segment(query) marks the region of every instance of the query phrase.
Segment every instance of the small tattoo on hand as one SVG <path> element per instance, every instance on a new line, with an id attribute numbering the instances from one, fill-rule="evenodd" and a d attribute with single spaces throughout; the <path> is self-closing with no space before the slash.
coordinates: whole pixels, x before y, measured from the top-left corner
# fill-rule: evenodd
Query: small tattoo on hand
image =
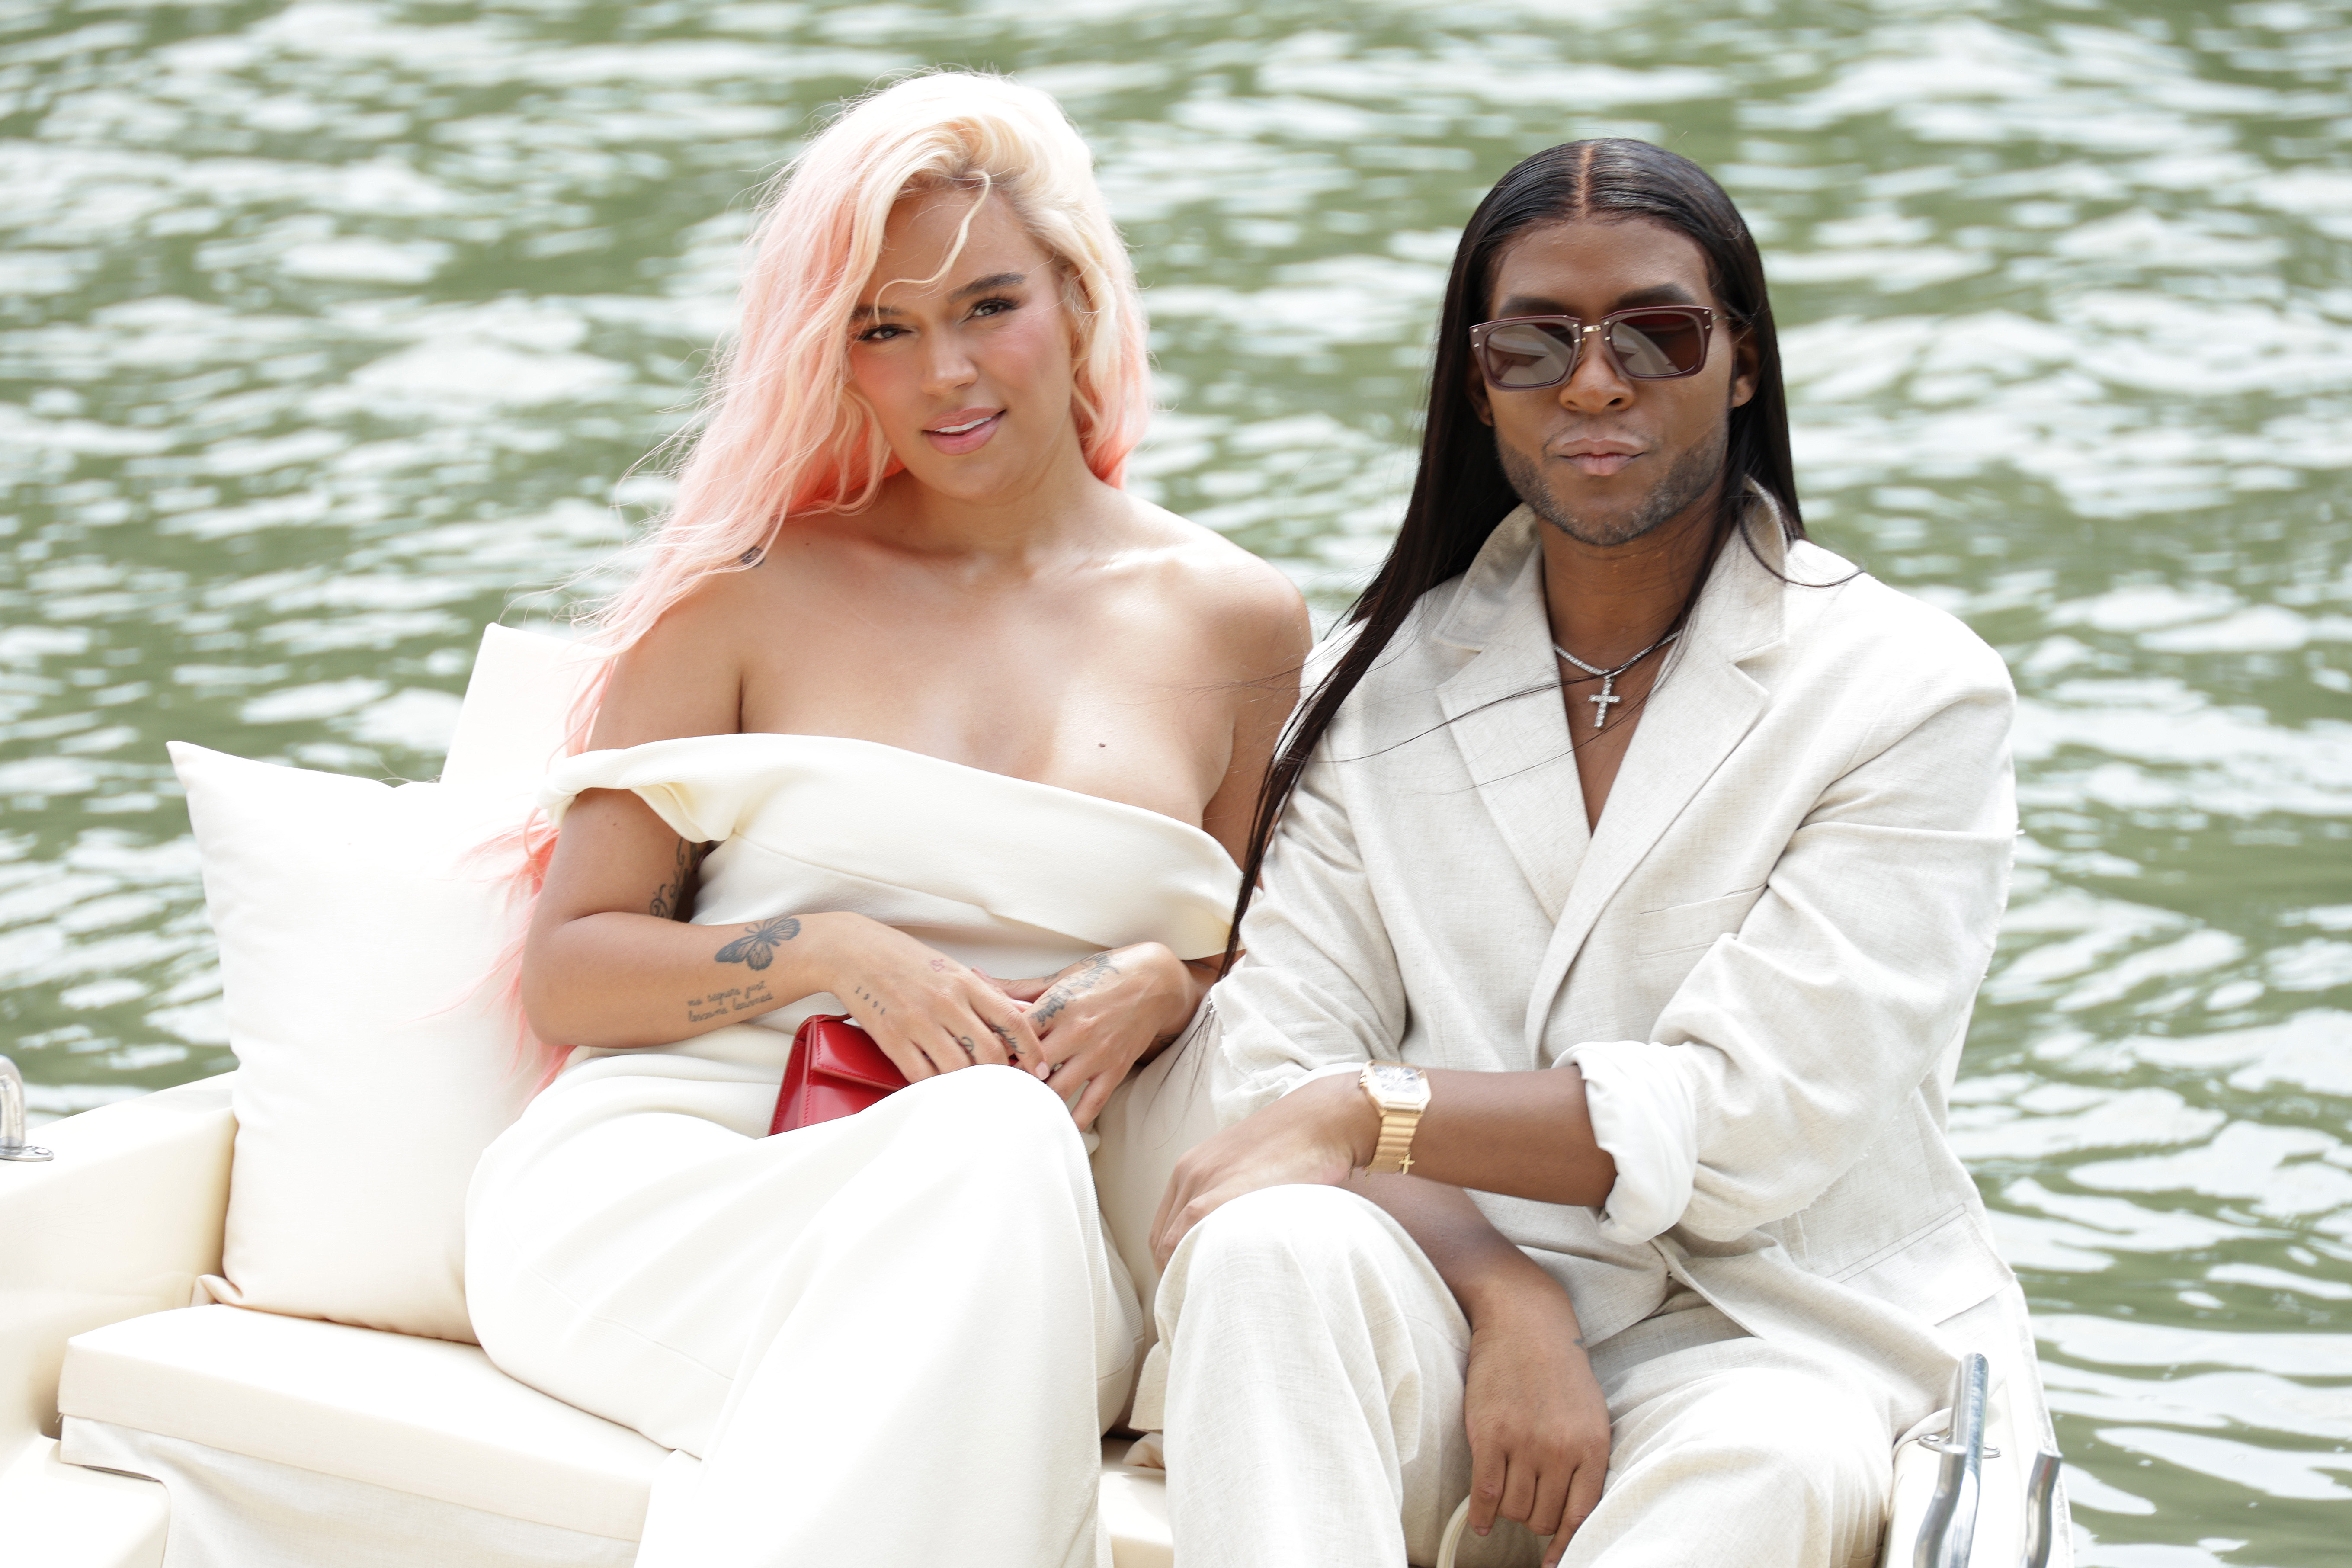
<path id="1" fill-rule="evenodd" d="M 1092 989 L 1119 973 L 1111 952 L 1105 951 L 1091 955 L 1073 967 L 1075 972 L 1057 981 L 1029 1016 L 1039 1024 L 1049 1022 L 1065 1009 L 1073 996 Z"/>
<path id="2" fill-rule="evenodd" d="M 929 962 L 929 967 L 934 972 L 944 972 L 948 966 L 947 961 L 941 957 L 933 957 Z"/>

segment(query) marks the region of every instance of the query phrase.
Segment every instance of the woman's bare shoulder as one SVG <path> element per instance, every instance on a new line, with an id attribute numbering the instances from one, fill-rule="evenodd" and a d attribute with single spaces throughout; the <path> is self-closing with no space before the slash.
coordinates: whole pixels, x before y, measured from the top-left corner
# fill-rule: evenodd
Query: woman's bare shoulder
<path id="1" fill-rule="evenodd" d="M 721 574 L 705 580 L 663 614 L 645 636 L 618 657 L 602 701 L 590 743 L 593 749 L 618 749 L 661 740 L 740 731 L 744 638 L 752 617 L 751 572 Z"/>
<path id="2" fill-rule="evenodd" d="M 1138 525 L 1152 542 L 1153 588 L 1187 614 L 1199 618 L 1244 662 L 1255 667 L 1297 665 L 1312 642 L 1311 626 L 1303 595 L 1282 571 L 1218 533 L 1154 504 L 1134 499 Z"/>

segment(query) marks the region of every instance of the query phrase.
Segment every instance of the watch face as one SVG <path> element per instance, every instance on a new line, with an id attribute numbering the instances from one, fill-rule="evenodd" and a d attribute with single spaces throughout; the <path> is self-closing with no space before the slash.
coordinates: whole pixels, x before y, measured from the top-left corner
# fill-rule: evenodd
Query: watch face
<path id="1" fill-rule="evenodd" d="M 1393 1100 L 1409 1106 L 1421 1102 L 1426 1095 L 1426 1081 L 1418 1070 L 1404 1064 L 1376 1062 L 1370 1065 L 1373 1089 L 1382 1100 Z"/>

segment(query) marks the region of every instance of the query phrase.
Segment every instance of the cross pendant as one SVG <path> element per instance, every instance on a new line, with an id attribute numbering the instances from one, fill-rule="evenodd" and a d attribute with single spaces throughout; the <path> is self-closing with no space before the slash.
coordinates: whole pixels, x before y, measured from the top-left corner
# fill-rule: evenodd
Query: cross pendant
<path id="1" fill-rule="evenodd" d="M 1593 727 L 1597 730 L 1602 728 L 1606 720 L 1609 706 L 1624 700 L 1612 693 L 1613 678 L 1604 677 L 1602 689 L 1600 693 L 1586 699 L 1595 706 L 1596 710 Z"/>

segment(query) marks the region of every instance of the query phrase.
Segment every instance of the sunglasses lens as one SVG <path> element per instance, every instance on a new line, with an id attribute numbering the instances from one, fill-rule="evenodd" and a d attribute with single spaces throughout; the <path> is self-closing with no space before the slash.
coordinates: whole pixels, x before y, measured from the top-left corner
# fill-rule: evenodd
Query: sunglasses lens
<path id="1" fill-rule="evenodd" d="M 1496 327 L 1486 336 L 1483 357 L 1485 372 L 1493 384 L 1503 388 L 1548 386 L 1565 379 L 1574 361 L 1575 341 L 1559 328 L 1522 321 Z"/>
<path id="2" fill-rule="evenodd" d="M 1610 347 L 1625 372 L 1632 376 L 1659 378 L 1692 374 L 1703 362 L 1706 345 L 1699 318 L 1669 310 L 1630 315 L 1611 323 L 1608 331 Z"/>

